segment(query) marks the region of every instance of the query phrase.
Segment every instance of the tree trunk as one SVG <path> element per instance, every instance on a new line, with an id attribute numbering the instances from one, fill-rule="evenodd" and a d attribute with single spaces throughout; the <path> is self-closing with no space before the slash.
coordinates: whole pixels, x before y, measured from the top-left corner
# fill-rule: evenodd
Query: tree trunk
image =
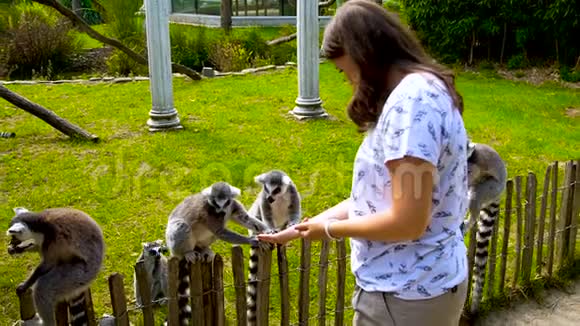
<path id="1" fill-rule="evenodd" d="M 503 60 L 505 48 L 506 41 L 507 35 L 507 22 L 504 22 L 504 28 L 503 33 L 502 44 L 500 54 L 500 64 L 503 64 Z"/>
<path id="2" fill-rule="evenodd" d="M 70 137 L 85 140 L 89 140 L 97 143 L 99 140 L 98 136 L 92 134 L 60 117 L 53 112 L 11 91 L 3 85 L 0 85 L 0 97 L 23 110 L 39 118 L 47 123 L 57 130 Z"/>
<path id="3" fill-rule="evenodd" d="M 559 50 L 559 46 L 558 39 L 555 39 L 555 46 L 556 56 L 556 60 L 559 64 L 560 63 Z"/>
<path id="4" fill-rule="evenodd" d="M 472 31 L 472 40 L 471 44 L 469 57 L 468 64 L 471 66 L 473 62 L 474 46 L 475 48 L 476 40 L 475 31 Z"/>
<path id="5" fill-rule="evenodd" d="M 232 16 L 233 14 L 232 9 L 232 5 L 231 0 L 221 0 L 221 26 L 224 30 L 227 35 L 230 33 L 232 26 Z"/>
<path id="6" fill-rule="evenodd" d="M 65 7 L 55 0 L 33 0 L 33 1 L 53 8 L 66 17 L 81 31 L 87 34 L 92 38 L 109 45 L 123 52 L 132 59 L 138 63 L 144 65 L 148 65 L 147 58 L 135 52 L 116 39 L 109 38 L 99 33 L 93 29 L 72 11 Z M 172 63 L 172 71 L 186 75 L 194 80 L 201 80 L 201 75 L 193 70 L 180 64 Z"/>

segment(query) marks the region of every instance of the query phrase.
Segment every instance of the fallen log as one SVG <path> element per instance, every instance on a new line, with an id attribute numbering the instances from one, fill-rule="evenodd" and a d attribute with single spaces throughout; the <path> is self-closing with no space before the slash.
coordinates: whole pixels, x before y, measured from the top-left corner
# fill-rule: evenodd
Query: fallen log
<path id="1" fill-rule="evenodd" d="M 57 130 L 70 137 L 83 140 L 88 140 L 94 142 L 98 142 L 99 140 L 98 136 L 94 135 L 75 125 L 57 115 L 52 111 L 45 108 L 40 105 L 33 102 L 18 94 L 13 92 L 4 86 L 0 84 L 0 97 L 19 108 L 39 118 L 47 123 Z"/>

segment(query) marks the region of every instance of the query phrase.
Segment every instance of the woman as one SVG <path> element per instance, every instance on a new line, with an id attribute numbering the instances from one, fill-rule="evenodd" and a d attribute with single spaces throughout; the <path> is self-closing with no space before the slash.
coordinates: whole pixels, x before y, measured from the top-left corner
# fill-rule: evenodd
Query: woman
<path id="1" fill-rule="evenodd" d="M 264 241 L 283 243 L 300 237 L 311 240 L 351 237 L 351 268 L 356 280 L 356 288 L 352 301 L 355 312 L 354 325 L 452 326 L 458 325 L 467 291 L 467 273 L 466 250 L 460 229 L 467 207 L 467 187 L 466 132 L 462 119 L 462 100 L 455 88 L 452 74 L 435 65 L 412 35 L 399 22 L 396 17 L 370 0 L 350 0 L 341 7 L 325 30 L 322 53 L 345 73 L 355 90 L 347 110 L 350 118 L 366 136 L 356 155 L 350 198 L 312 218 L 276 234 L 258 236 Z"/>

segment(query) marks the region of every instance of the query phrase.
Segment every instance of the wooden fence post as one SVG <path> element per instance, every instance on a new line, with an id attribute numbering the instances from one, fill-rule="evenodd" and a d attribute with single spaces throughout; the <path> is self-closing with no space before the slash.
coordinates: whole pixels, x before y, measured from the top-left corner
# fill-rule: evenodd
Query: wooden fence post
<path id="1" fill-rule="evenodd" d="M 550 203 L 550 219 L 549 226 L 550 226 L 548 242 L 548 274 L 551 278 L 553 272 L 555 243 L 556 223 L 557 198 L 558 188 L 558 161 L 555 161 L 552 166 L 551 194 Z"/>
<path id="2" fill-rule="evenodd" d="M 472 283 L 473 273 L 474 259 L 476 251 L 476 243 L 477 223 L 469 231 L 469 235 L 468 259 L 468 275 L 467 296 L 467 300 L 470 300 L 473 281 Z"/>
<path id="3" fill-rule="evenodd" d="M 318 326 L 326 326 L 326 309 L 327 287 L 328 258 L 329 251 L 330 241 L 326 239 L 322 241 L 321 246 L 319 265 L 319 279 L 318 283 L 319 289 L 318 304 L 319 308 L 318 317 Z"/>
<path id="4" fill-rule="evenodd" d="M 310 303 L 309 288 L 309 281 L 311 262 L 311 242 L 302 238 L 301 241 L 301 261 L 300 270 L 298 307 L 299 309 L 298 317 L 300 326 L 308 326 L 309 320 L 309 307 Z"/>
<path id="5" fill-rule="evenodd" d="M 523 282 L 527 283 L 530 281 L 533 259 L 533 253 L 535 237 L 536 203 L 536 184 L 537 186 L 536 178 L 534 173 L 528 173 L 528 176 L 526 184 L 526 188 L 525 217 L 526 215 L 524 233 L 524 245 L 522 257 L 522 278 Z"/>
<path id="6" fill-rule="evenodd" d="M 213 290 L 215 294 L 215 325 L 220 326 L 225 326 L 225 303 L 223 283 L 223 260 L 221 256 L 216 253 L 213 262 Z"/>
<path id="7" fill-rule="evenodd" d="M 68 326 L 69 316 L 68 306 L 67 302 L 58 302 L 56 306 L 56 310 L 55 314 L 56 320 L 56 325 L 59 326 Z"/>
<path id="8" fill-rule="evenodd" d="M 571 219 L 570 205 L 571 185 L 576 176 L 573 173 L 573 166 L 572 161 L 566 162 L 564 182 L 562 190 L 562 194 L 560 210 L 559 227 L 558 233 L 560 233 L 558 237 L 557 256 L 560 268 L 565 265 L 568 257 L 570 229 Z"/>
<path id="9" fill-rule="evenodd" d="M 259 256 L 257 278 L 257 295 L 256 302 L 257 326 L 265 326 L 269 325 L 269 301 L 271 268 L 272 250 L 268 250 L 258 249 Z"/>
<path id="10" fill-rule="evenodd" d="M 142 308 L 143 318 L 143 326 L 154 326 L 155 322 L 154 314 L 152 304 L 151 292 L 149 291 L 150 287 L 149 281 L 147 276 L 147 272 L 145 268 L 144 261 L 140 261 L 135 264 L 134 269 L 138 287 L 140 291 L 139 292 L 143 306 Z"/>
<path id="11" fill-rule="evenodd" d="M 571 208 L 570 225 L 569 248 L 569 261 L 573 261 L 575 257 L 575 252 L 576 240 L 578 224 L 578 215 L 580 212 L 580 160 L 577 160 L 574 165 L 573 171 L 575 176 L 573 179 L 571 192 L 572 192 L 570 203 Z"/>
<path id="12" fill-rule="evenodd" d="M 289 286 L 288 263 L 286 253 L 286 246 L 277 244 L 277 249 L 278 269 L 280 289 L 281 301 L 281 326 L 290 326 L 290 309 L 289 290 Z"/>
<path id="13" fill-rule="evenodd" d="M 549 165 L 546 170 L 543 186 L 542 192 L 540 212 L 539 218 L 538 231 L 537 255 L 536 260 L 536 274 L 541 275 L 543 266 L 543 246 L 544 242 L 545 222 L 547 205 L 549 189 L 550 184 L 551 166 Z"/>
<path id="14" fill-rule="evenodd" d="M 126 301 L 124 290 L 123 280 L 123 276 L 118 273 L 113 273 L 109 278 L 109 289 L 111 298 L 111 302 L 113 310 L 113 315 L 115 319 L 116 326 L 129 326 L 129 320 Z"/>
<path id="15" fill-rule="evenodd" d="M 213 278 L 212 263 L 210 262 L 197 263 L 201 265 L 202 285 L 203 291 L 203 302 L 205 322 L 205 326 L 211 326 L 215 325 L 214 311 L 214 307 L 215 297 L 213 291 Z"/>
<path id="16" fill-rule="evenodd" d="M 337 268 L 337 295 L 335 313 L 335 326 L 344 326 L 344 313 L 345 295 L 346 273 L 346 247 L 344 239 L 336 241 Z"/>
<path id="17" fill-rule="evenodd" d="M 489 254 L 488 272 L 487 293 L 487 297 L 488 299 L 493 297 L 494 290 L 496 263 L 497 247 L 499 224 L 500 224 L 499 213 L 498 217 L 493 226 L 491 242 Z"/>
<path id="18" fill-rule="evenodd" d="M 192 316 L 196 316 L 192 320 L 192 325 L 197 326 L 205 326 L 205 313 L 203 305 L 203 288 L 201 266 L 199 262 L 194 264 L 190 264 L 190 297 Z"/>
<path id="19" fill-rule="evenodd" d="M 177 326 L 180 324 L 179 317 L 178 289 L 179 279 L 179 272 L 180 266 L 187 265 L 184 258 L 182 262 L 178 257 L 170 257 L 168 261 L 168 322 L 168 326 Z"/>
<path id="20" fill-rule="evenodd" d="M 517 220 L 516 229 L 515 257 L 514 276 L 512 287 L 515 288 L 517 287 L 520 277 L 521 251 L 522 227 L 522 212 L 521 197 L 522 176 L 515 176 L 516 200 L 516 216 Z"/>
<path id="21" fill-rule="evenodd" d="M 92 297 L 92 293 L 90 288 L 88 288 L 85 292 L 85 312 L 87 316 L 88 322 L 88 326 L 97 326 L 97 322 L 96 317 L 94 311 L 94 307 Z"/>
<path id="22" fill-rule="evenodd" d="M 18 295 L 20 307 L 20 319 L 23 321 L 29 320 L 34 318 L 36 313 L 32 295 L 32 291 L 29 287 L 29 289 L 23 293 Z"/>
<path id="23" fill-rule="evenodd" d="M 236 306 L 237 326 L 247 326 L 247 307 L 245 277 L 245 269 L 243 248 L 238 245 L 232 246 L 232 270 L 233 274 L 235 291 L 236 295 Z"/>
<path id="24" fill-rule="evenodd" d="M 501 293 L 505 293 L 505 279 L 507 263 L 508 249 L 509 242 L 510 236 L 510 229 L 512 205 L 513 180 L 509 179 L 506 184 L 506 189 L 505 210 L 503 235 L 501 255 L 500 270 L 499 288 Z"/>

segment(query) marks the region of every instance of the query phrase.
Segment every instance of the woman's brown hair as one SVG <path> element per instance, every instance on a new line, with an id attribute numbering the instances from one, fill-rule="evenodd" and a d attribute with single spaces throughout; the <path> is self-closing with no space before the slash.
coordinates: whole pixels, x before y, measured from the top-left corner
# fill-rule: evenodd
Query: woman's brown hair
<path id="1" fill-rule="evenodd" d="M 455 106 L 462 114 L 463 104 L 462 98 L 455 88 L 453 72 L 448 70 L 437 64 L 427 54 L 419 42 L 411 32 L 399 22 L 399 18 L 371 0 L 349 0 L 337 10 L 336 14 L 326 28 L 322 48 L 322 55 L 330 60 L 348 54 L 360 69 L 360 79 L 347 110 L 349 116 L 362 132 L 366 131 L 376 123 L 384 105 L 388 97 L 396 85 L 388 85 L 386 77 L 394 66 L 406 74 L 413 72 L 427 72 L 433 74 L 444 83 Z"/>

